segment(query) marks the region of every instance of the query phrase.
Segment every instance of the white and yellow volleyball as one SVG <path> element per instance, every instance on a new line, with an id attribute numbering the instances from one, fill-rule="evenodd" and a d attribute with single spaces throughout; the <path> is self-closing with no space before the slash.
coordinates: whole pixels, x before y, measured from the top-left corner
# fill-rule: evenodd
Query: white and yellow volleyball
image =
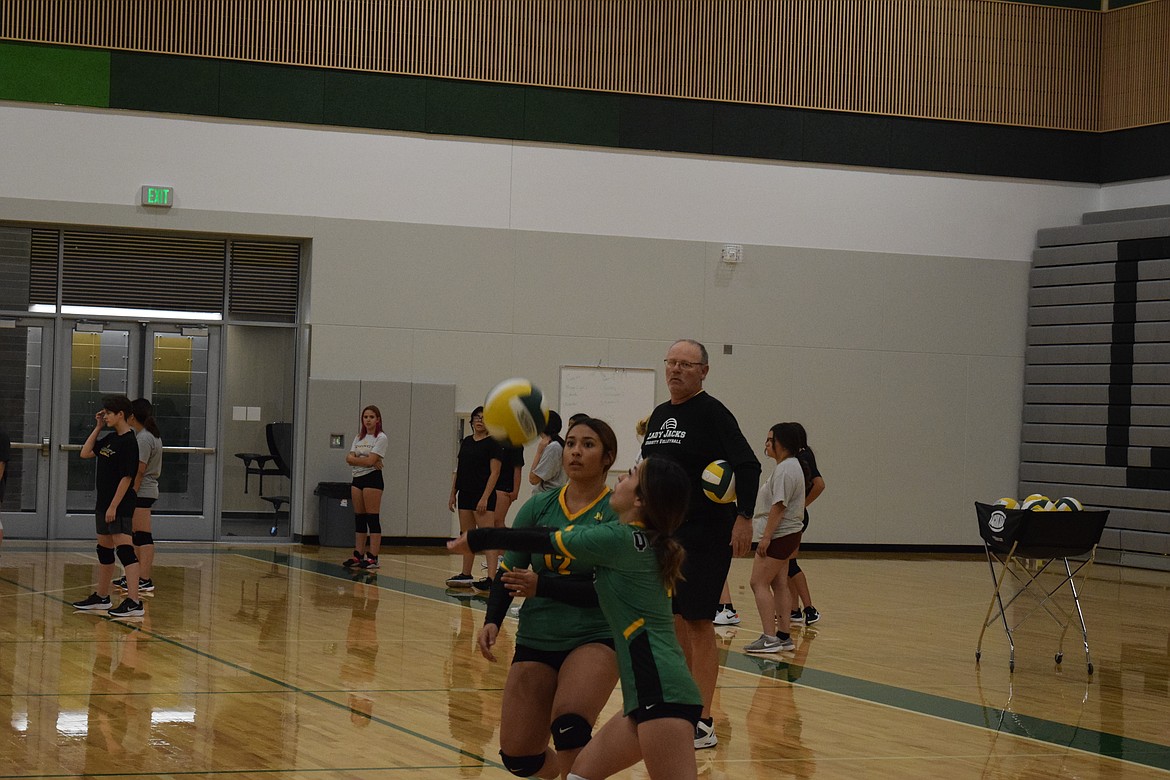
<path id="1" fill-rule="evenodd" d="M 527 379 L 512 378 L 501 382 L 492 389 L 484 402 L 484 423 L 490 435 L 499 442 L 515 446 L 522 446 L 536 439 L 548 424 L 547 403 L 541 391 Z"/>
<path id="2" fill-rule="evenodd" d="M 1010 509 L 1020 509 L 1020 503 L 1015 498 L 1007 497 L 1003 497 L 996 500 L 993 504 L 995 506 L 1001 506 Z"/>
<path id="3" fill-rule="evenodd" d="M 705 467 L 701 478 L 703 493 L 711 501 L 722 504 L 730 503 L 736 501 L 735 479 L 731 464 L 724 460 L 717 460 L 710 463 Z"/>
<path id="4" fill-rule="evenodd" d="M 1027 497 L 1020 507 L 1022 509 L 1028 511 L 1050 511 L 1054 509 L 1054 504 L 1048 497 L 1040 494 L 1034 494 Z"/>

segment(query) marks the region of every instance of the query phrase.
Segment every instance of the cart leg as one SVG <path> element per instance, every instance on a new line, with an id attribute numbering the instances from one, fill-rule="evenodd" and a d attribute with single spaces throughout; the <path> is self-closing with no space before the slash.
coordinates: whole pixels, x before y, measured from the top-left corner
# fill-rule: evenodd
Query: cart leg
<path id="1" fill-rule="evenodd" d="M 1082 637 L 1086 659 L 1087 670 L 1090 675 L 1094 672 L 1087 637 L 1087 628 L 1083 616 L 1075 583 L 1067 558 L 1064 561 L 1069 583 L 1080 624 L 1082 632 Z"/>
<path id="2" fill-rule="evenodd" d="M 1006 618 L 1006 614 L 1001 595 L 1001 588 L 1008 571 L 1012 557 L 1016 548 L 1016 543 L 1014 543 L 1007 557 L 1003 562 L 998 577 L 995 571 L 993 557 L 989 547 L 985 544 L 985 549 L 992 578 L 995 583 L 995 591 L 989 605 L 977 644 L 976 661 L 980 661 L 982 639 L 988 626 L 993 620 L 990 613 L 998 602 L 999 614 L 1002 620 L 1010 647 L 1009 670 L 1014 672 L 1014 642 L 1011 635 L 1011 631 Z"/>

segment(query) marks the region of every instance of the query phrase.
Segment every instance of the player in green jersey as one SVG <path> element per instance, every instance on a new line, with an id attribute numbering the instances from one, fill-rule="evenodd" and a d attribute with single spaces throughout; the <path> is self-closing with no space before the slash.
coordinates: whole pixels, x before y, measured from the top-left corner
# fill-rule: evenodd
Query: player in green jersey
<path id="1" fill-rule="evenodd" d="M 677 463 L 651 456 L 620 479 L 609 504 L 620 517 L 620 524 L 574 525 L 556 531 L 547 528 L 477 529 L 447 544 L 456 553 L 492 547 L 541 553 L 558 553 L 576 564 L 595 566 L 597 595 L 615 641 L 624 702 L 623 710 L 604 725 L 575 760 L 569 780 L 602 780 L 643 759 L 650 778 L 685 780 L 696 777 L 693 747 L 694 728 L 702 708 L 700 692 L 689 672 L 675 633 L 670 594 L 679 576 L 684 551 L 671 535 L 685 517 L 689 481 Z"/>
<path id="2" fill-rule="evenodd" d="M 516 776 L 548 778 L 565 777 L 581 749 L 589 742 L 595 722 L 619 678 L 610 628 L 598 605 L 593 568 L 553 551 L 542 555 L 520 552 L 506 553 L 491 589 L 485 622 L 476 640 L 483 657 L 495 662 L 493 649 L 513 595 L 526 596 L 520 612 L 514 654 L 501 699 L 500 753 L 503 764 Z M 617 437 L 604 421 L 587 419 L 570 426 L 563 449 L 563 468 L 570 481 L 562 488 L 533 496 L 519 511 L 513 527 L 561 529 L 571 526 L 592 527 L 602 524 L 618 525 L 617 515 L 609 506 L 611 491 L 605 481 L 617 455 Z"/>

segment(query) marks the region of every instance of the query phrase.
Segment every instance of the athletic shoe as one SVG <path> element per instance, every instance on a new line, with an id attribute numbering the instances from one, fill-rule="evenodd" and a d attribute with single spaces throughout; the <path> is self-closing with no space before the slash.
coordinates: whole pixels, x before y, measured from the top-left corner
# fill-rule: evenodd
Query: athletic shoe
<path id="1" fill-rule="evenodd" d="M 514 604 L 508 608 L 508 617 L 519 618 L 520 614 L 520 604 Z"/>
<path id="2" fill-rule="evenodd" d="M 446 585 L 449 587 L 471 587 L 473 580 L 472 575 L 460 573 L 446 578 Z"/>
<path id="3" fill-rule="evenodd" d="M 155 586 L 151 578 L 145 579 L 139 578 L 138 587 L 138 591 L 141 593 L 153 593 L 155 589 Z"/>
<path id="4" fill-rule="evenodd" d="M 127 579 L 124 575 L 112 581 L 112 586 L 119 589 L 123 590 L 127 590 Z"/>
<path id="5" fill-rule="evenodd" d="M 99 596 L 96 592 L 92 592 L 85 600 L 71 603 L 73 607 L 78 610 L 108 610 L 111 605 L 111 600 L 109 596 L 103 597 Z"/>
<path id="6" fill-rule="evenodd" d="M 342 566 L 346 568 L 353 568 L 360 567 L 363 561 L 363 557 L 361 553 L 354 549 L 353 555 L 342 563 Z"/>
<path id="7" fill-rule="evenodd" d="M 477 593 L 486 594 L 490 592 L 492 580 L 487 577 L 471 582 L 471 588 Z"/>
<path id="8" fill-rule="evenodd" d="M 119 606 L 108 610 L 109 616 L 113 618 L 144 616 L 144 609 L 141 602 L 136 602 L 126 597 Z"/>
<path id="9" fill-rule="evenodd" d="M 365 559 L 360 563 L 361 568 L 367 570 L 380 568 L 379 566 L 378 557 L 367 553 Z"/>
<path id="10" fill-rule="evenodd" d="M 755 654 L 776 653 L 795 650 L 795 645 L 790 638 L 785 640 L 763 634 L 759 638 L 745 647 L 745 652 Z"/>
<path id="11" fill-rule="evenodd" d="M 790 623 L 795 624 L 803 624 L 805 621 L 804 613 L 799 609 L 792 609 L 790 616 Z"/>
<path id="12" fill-rule="evenodd" d="M 695 750 L 715 747 L 718 741 L 713 726 L 713 719 L 709 718 L 704 719 L 702 717 L 697 723 L 695 729 L 694 746 Z"/>
<path id="13" fill-rule="evenodd" d="M 821 619 L 820 613 L 813 607 L 809 606 L 804 609 L 804 621 L 806 625 L 811 625 L 817 622 Z"/>
<path id="14" fill-rule="evenodd" d="M 715 616 L 713 620 L 714 624 L 723 626 L 730 625 L 738 625 L 740 621 L 737 611 L 725 605 Z"/>

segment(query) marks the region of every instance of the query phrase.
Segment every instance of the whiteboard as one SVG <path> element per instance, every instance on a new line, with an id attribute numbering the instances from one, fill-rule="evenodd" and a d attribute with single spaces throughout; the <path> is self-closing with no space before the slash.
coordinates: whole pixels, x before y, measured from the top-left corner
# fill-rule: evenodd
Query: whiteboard
<path id="1" fill-rule="evenodd" d="M 642 446 L 635 432 L 636 423 L 651 413 L 655 406 L 656 369 L 591 366 L 561 366 L 559 412 L 567 425 L 570 415 L 584 413 L 610 424 L 618 438 L 618 456 L 613 468 L 624 471 L 633 465 Z"/>

